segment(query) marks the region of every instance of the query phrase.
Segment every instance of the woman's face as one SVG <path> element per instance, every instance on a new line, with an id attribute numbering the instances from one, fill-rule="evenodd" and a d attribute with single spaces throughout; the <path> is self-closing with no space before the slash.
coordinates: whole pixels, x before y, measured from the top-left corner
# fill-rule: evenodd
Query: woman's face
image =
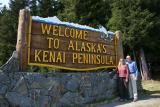
<path id="1" fill-rule="evenodd" d="M 124 65 L 125 63 L 124 59 L 120 59 L 120 63 Z"/>

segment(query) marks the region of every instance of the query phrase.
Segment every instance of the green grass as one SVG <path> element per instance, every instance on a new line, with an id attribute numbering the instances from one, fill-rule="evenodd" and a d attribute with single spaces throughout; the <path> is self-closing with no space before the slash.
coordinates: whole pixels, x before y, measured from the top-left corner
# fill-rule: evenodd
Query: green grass
<path id="1" fill-rule="evenodd" d="M 148 80 L 149 81 L 144 81 L 142 82 L 143 88 L 146 92 L 148 94 L 160 94 L 160 81 Z"/>

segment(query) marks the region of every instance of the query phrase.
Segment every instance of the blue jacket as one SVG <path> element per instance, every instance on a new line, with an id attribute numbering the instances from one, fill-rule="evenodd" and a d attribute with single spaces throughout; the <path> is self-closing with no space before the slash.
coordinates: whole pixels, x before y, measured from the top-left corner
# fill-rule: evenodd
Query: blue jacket
<path id="1" fill-rule="evenodd" d="M 137 78 L 138 74 L 138 71 L 137 66 L 135 61 L 130 61 L 132 62 L 126 62 L 128 66 L 129 70 L 129 73 L 132 74 L 134 74 Z"/>

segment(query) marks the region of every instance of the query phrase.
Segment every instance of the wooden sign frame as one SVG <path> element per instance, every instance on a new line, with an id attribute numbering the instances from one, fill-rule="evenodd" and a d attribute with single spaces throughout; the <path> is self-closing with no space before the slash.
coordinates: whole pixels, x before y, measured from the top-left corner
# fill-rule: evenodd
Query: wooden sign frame
<path id="1" fill-rule="evenodd" d="M 16 50 L 18 53 L 20 61 L 20 69 L 24 70 L 25 69 L 26 69 L 28 65 L 37 66 L 52 67 L 62 69 L 72 70 L 81 71 L 95 70 L 101 68 L 115 68 L 117 66 L 119 58 L 121 57 L 122 59 L 123 55 L 123 51 L 118 51 L 123 49 L 120 37 L 120 32 L 116 32 L 114 38 L 113 37 L 114 41 L 115 57 L 115 59 L 114 64 L 107 66 L 109 65 L 94 66 L 88 65 L 91 67 L 85 67 L 77 64 L 77 65 L 72 66 L 72 64 L 68 65 L 70 66 L 65 66 L 70 62 L 67 62 L 66 65 L 64 63 L 63 65 L 59 64 L 58 65 L 54 64 L 42 63 L 38 62 L 35 63 L 32 59 L 33 54 L 31 54 L 32 48 L 35 48 L 32 45 L 33 44 L 34 44 L 32 40 L 33 39 L 32 36 L 33 32 L 32 31 L 32 25 L 33 21 L 32 20 L 32 16 L 30 16 L 28 11 L 24 9 L 20 11 L 19 22 L 18 30 L 18 34 L 17 41 Z M 32 44 L 31 44 L 31 40 L 32 42 Z M 70 58 L 69 56 L 68 58 Z"/>

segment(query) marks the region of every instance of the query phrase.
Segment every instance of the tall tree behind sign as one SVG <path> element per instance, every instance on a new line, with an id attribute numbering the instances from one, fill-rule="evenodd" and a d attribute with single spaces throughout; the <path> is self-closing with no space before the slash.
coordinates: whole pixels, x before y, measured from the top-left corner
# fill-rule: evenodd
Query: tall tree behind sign
<path id="1" fill-rule="evenodd" d="M 0 27 L 0 50 L 1 48 L 0 55 L 0 60 L 1 64 L 4 64 L 8 59 L 11 54 L 12 54 L 13 50 L 15 50 L 16 39 L 18 24 L 17 19 L 18 21 L 19 11 L 19 10 L 26 7 L 27 5 L 28 0 L 11 0 L 9 6 L 10 9 L 8 9 L 5 7 L 1 10 L 2 16 L 1 14 Z"/>
<path id="2" fill-rule="evenodd" d="M 142 78 L 144 75 L 144 79 L 149 79 L 149 73 L 144 55 L 143 51 L 143 47 L 149 44 L 149 43 L 145 41 L 151 36 L 149 35 L 148 35 L 150 31 L 153 26 L 153 21 L 152 19 L 154 16 L 155 15 L 148 10 L 147 9 L 143 10 L 140 5 L 140 0 L 128 1 L 127 0 L 123 2 L 119 1 L 117 1 L 113 2 L 112 14 L 113 14 L 111 19 L 110 19 L 108 24 L 109 28 L 115 30 L 115 29 L 119 29 L 122 31 L 123 35 L 123 44 L 129 46 L 132 52 L 133 50 L 133 54 L 135 61 L 136 59 L 138 60 L 137 56 L 139 56 L 139 64 L 143 65 L 142 66 Z M 135 53 L 139 53 L 135 51 L 137 50 L 142 50 L 139 52 L 141 53 L 136 55 Z"/>
<path id="3" fill-rule="evenodd" d="M 86 0 L 88 1 L 84 0 L 77 0 L 75 7 L 75 12 L 78 19 L 79 23 L 89 25 L 95 27 L 97 27 L 97 25 L 101 25 L 105 26 L 105 23 L 108 22 L 109 19 L 111 14 L 110 5 L 110 0 Z"/>

